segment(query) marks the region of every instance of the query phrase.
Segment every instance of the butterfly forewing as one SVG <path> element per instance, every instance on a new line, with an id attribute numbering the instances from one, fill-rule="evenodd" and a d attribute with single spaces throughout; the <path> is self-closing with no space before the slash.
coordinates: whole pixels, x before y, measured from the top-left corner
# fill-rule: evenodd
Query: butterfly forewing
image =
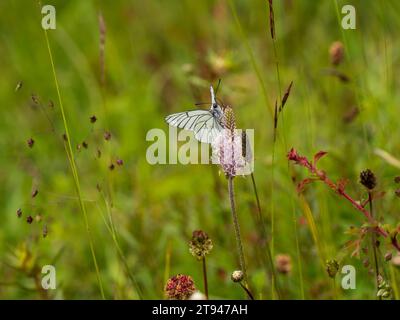
<path id="1" fill-rule="evenodd" d="M 192 110 L 194 111 L 189 111 L 177 113 L 170 115 L 165 118 L 166 122 L 170 125 L 183 129 L 194 131 L 196 139 L 201 142 L 207 143 L 211 143 L 219 133 L 222 129 L 218 119 L 215 118 L 212 113 L 208 110 Z"/>

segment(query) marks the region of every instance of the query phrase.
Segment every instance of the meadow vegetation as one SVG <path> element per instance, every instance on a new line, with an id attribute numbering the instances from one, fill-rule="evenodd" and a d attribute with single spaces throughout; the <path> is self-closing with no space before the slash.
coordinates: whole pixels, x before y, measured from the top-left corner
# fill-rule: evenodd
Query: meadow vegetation
<path id="1" fill-rule="evenodd" d="M 393 0 L 351 0 L 357 12 L 356 30 L 342 30 L 340 8 L 349 1 L 282 0 L 273 2 L 274 30 L 268 1 L 212 0 L 202 1 L 99 1 L 49 1 L 57 9 L 57 29 L 44 31 L 41 27 L 41 13 L 37 1 L 0 1 L 0 98 L 1 106 L 0 129 L 0 299 L 165 299 L 167 282 L 173 288 L 176 274 L 189 275 L 183 279 L 192 293 L 192 285 L 213 299 L 308 299 L 400 299 L 400 261 L 397 242 L 400 217 L 399 79 L 396 75 L 400 67 L 400 2 Z M 214 165 L 150 165 L 146 159 L 147 132 L 154 128 L 169 129 L 164 119 L 167 114 L 210 106 L 194 104 L 209 101 L 209 85 L 222 80 L 217 97 L 232 107 L 237 128 L 254 128 L 254 176 L 234 177 L 234 198 L 246 268 L 245 280 L 232 281 L 231 274 L 243 264 L 238 253 L 227 180 L 221 167 Z M 57 290 L 46 290 L 41 287 L 42 265 L 55 265 L 57 273 Z M 351 264 L 356 270 L 356 290 L 343 290 L 341 268 Z M 207 271 L 207 293 L 204 287 L 204 266 Z M 200 244 L 207 254 L 199 253 L 195 246 Z"/>

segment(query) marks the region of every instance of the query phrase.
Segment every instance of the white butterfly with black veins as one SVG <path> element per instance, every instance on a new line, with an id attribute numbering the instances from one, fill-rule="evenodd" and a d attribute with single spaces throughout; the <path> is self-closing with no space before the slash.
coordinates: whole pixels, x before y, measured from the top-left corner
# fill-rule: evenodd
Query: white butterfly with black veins
<path id="1" fill-rule="evenodd" d="M 218 104 L 215 96 L 213 87 L 210 85 L 211 99 L 211 108 L 208 110 L 195 110 L 182 112 L 169 115 L 165 119 L 169 125 L 180 128 L 193 131 L 197 140 L 204 143 L 212 143 L 223 129 L 223 111 L 219 104 Z"/>

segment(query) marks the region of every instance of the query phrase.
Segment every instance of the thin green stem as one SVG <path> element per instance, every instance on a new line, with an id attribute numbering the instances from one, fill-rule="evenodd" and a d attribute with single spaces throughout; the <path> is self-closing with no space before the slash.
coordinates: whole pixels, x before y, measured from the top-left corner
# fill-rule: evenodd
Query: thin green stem
<path id="1" fill-rule="evenodd" d="M 280 293 L 279 289 L 277 285 L 275 268 L 273 262 L 272 257 L 271 250 L 268 239 L 263 216 L 260 203 L 256 184 L 254 174 L 251 172 L 251 176 L 253 188 L 256 199 L 257 206 L 258 212 L 258 221 L 257 225 L 260 229 L 260 231 L 262 238 L 262 249 L 266 250 L 267 256 L 267 263 L 270 270 L 270 275 L 273 291 L 274 289 L 276 294 L 280 299 Z M 263 259 L 264 261 L 264 255 L 262 255 Z"/>
<path id="2" fill-rule="evenodd" d="M 138 295 L 139 299 L 143 299 L 143 294 L 141 289 L 138 283 L 133 275 L 129 266 L 126 258 L 121 248 L 119 241 L 117 232 L 114 223 L 112 216 L 111 207 L 104 194 L 101 190 L 101 195 L 104 202 L 107 210 L 106 210 L 109 222 L 103 217 L 104 222 L 113 240 L 113 242 L 117 250 L 118 255 L 125 269 L 125 271 L 128 277 L 136 291 Z"/>
<path id="3" fill-rule="evenodd" d="M 396 271 L 397 273 L 396 267 L 392 264 L 390 264 L 389 269 L 391 280 L 392 285 L 393 289 L 394 295 L 395 300 L 399 300 L 400 298 L 400 293 L 397 282 L 396 275 Z"/>
<path id="4" fill-rule="evenodd" d="M 261 208 L 260 202 L 259 198 L 256 184 L 255 179 L 253 172 L 251 174 L 252 183 L 257 205 L 258 213 L 260 221 L 262 221 L 263 220 Z"/>
<path id="5" fill-rule="evenodd" d="M 298 272 L 300 285 L 300 290 L 301 300 L 305 300 L 304 282 L 303 275 L 300 246 L 298 234 L 296 212 L 294 203 L 292 200 L 292 209 L 293 221 L 295 237 L 296 247 L 296 252 L 298 268 Z"/>
<path id="6" fill-rule="evenodd" d="M 279 62 L 277 52 L 276 40 L 274 39 L 272 40 L 273 44 L 273 48 L 275 63 L 276 69 L 276 73 L 278 85 L 279 101 L 282 101 L 282 97 L 281 82 L 280 73 Z"/>
<path id="7" fill-rule="evenodd" d="M 232 1 L 233 0 L 229 0 L 229 4 L 236 24 L 240 34 L 244 43 L 253 68 L 259 82 L 263 95 L 266 104 L 271 117 L 273 117 L 274 110 L 268 98 L 268 94 L 267 93 L 265 84 L 261 74 L 261 72 L 256 62 L 256 60 L 252 49 L 245 34 L 239 19 L 236 8 Z"/>
<path id="8" fill-rule="evenodd" d="M 243 272 L 244 276 L 245 283 L 247 283 L 247 275 L 244 255 L 243 250 L 242 242 L 241 239 L 240 228 L 238 218 L 236 211 L 236 206 L 235 202 L 234 189 L 233 178 L 235 177 L 229 176 L 228 179 L 228 187 L 230 202 L 231 210 L 235 232 L 236 241 L 241 271 Z"/>
<path id="9" fill-rule="evenodd" d="M 105 296 L 95 252 L 94 245 L 92 237 L 87 214 L 80 187 L 79 176 L 77 170 L 72 148 L 68 124 L 66 119 L 65 112 L 62 102 L 60 91 L 51 48 L 50 43 L 48 37 L 47 30 L 44 29 L 45 38 L 49 55 L 52 70 L 56 89 L 61 113 L 64 126 L 65 133 L 66 139 L 66 151 L 70 167 L 72 173 L 77 194 L 79 202 L 80 209 L 83 215 L 87 236 L 88 236 L 91 253 L 95 269 L 98 283 L 102 298 L 105 299 Z"/>
<path id="10" fill-rule="evenodd" d="M 208 289 L 207 272 L 206 263 L 206 259 L 207 258 L 203 257 L 202 262 L 202 268 L 203 276 L 204 288 L 205 294 L 207 301 L 209 298 Z"/>
<path id="11" fill-rule="evenodd" d="M 376 235 L 373 231 L 371 235 L 371 236 L 373 256 L 376 280 L 376 289 L 378 292 L 379 280 L 379 268 L 377 256 L 376 243 Z M 368 199 L 371 217 L 374 219 L 373 205 L 372 200 L 372 194 L 370 190 L 368 193 Z"/>
<path id="12" fill-rule="evenodd" d="M 275 151 L 276 143 L 275 139 L 273 143 L 272 156 L 271 179 L 271 199 L 270 203 L 271 203 L 270 209 L 271 227 L 271 244 L 270 242 L 271 250 L 271 261 L 275 255 L 275 216 L 274 195 L 274 179 L 275 157 Z M 272 288 L 276 285 L 276 279 L 272 279 Z M 274 293 L 273 288 L 272 291 L 272 297 L 274 300 Z"/>
<path id="13" fill-rule="evenodd" d="M 332 278 L 333 294 L 333 298 L 334 300 L 338 300 L 337 286 L 336 283 L 336 277 L 334 277 Z"/>
<path id="14" fill-rule="evenodd" d="M 339 8 L 338 0 L 333 0 L 334 5 L 336 12 L 337 20 L 339 28 L 340 28 L 342 39 L 344 43 L 346 49 L 345 54 L 348 58 L 350 60 L 351 60 L 349 43 L 347 39 L 346 34 L 342 26 L 341 25 L 341 18 Z M 366 124 L 364 122 L 362 126 L 363 130 L 363 136 L 364 142 L 366 146 L 367 152 L 367 157 L 370 158 L 371 154 L 371 146 L 369 142 Z M 355 80 L 353 85 L 354 87 L 355 96 L 358 106 L 362 106 L 360 95 L 361 97 L 360 91 L 357 85 L 356 81 Z"/>

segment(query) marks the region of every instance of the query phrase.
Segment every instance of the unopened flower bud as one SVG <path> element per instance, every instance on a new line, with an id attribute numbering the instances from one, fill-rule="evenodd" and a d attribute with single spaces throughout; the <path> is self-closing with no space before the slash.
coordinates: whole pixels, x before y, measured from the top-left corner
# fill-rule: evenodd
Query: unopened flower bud
<path id="1" fill-rule="evenodd" d="M 275 257 L 276 270 L 280 273 L 285 274 L 291 273 L 290 272 L 292 269 L 292 265 L 291 258 L 289 255 L 285 254 L 280 254 Z"/>
<path id="2" fill-rule="evenodd" d="M 397 267 L 400 267 L 400 255 L 398 252 L 397 255 L 394 256 L 391 261 L 392 264 Z"/>
<path id="3" fill-rule="evenodd" d="M 344 55 L 344 48 L 343 44 L 339 41 L 337 41 L 331 44 L 329 51 L 331 62 L 335 66 L 340 64 L 342 62 Z"/>
<path id="4" fill-rule="evenodd" d="M 111 133 L 108 131 L 107 130 L 104 134 L 104 138 L 107 142 L 108 141 L 111 139 Z"/>
<path id="5" fill-rule="evenodd" d="M 243 280 L 244 276 L 244 275 L 243 271 L 239 270 L 235 270 L 237 271 L 233 271 L 231 275 L 231 278 L 233 282 L 241 282 Z"/>
<path id="6" fill-rule="evenodd" d="M 189 300 L 207 300 L 207 298 L 204 294 L 199 291 L 194 292 L 190 297 Z"/>
<path id="7" fill-rule="evenodd" d="M 30 224 L 34 221 L 33 220 L 32 216 L 28 216 L 26 220 L 28 224 Z"/>
<path id="8" fill-rule="evenodd" d="M 390 261 L 392 258 L 392 253 L 391 252 L 387 252 L 384 257 L 385 259 L 385 261 Z"/>
<path id="9" fill-rule="evenodd" d="M 381 275 L 379 275 L 378 278 L 378 286 L 377 297 L 381 298 L 382 299 L 387 299 L 391 298 L 392 292 L 392 291 L 391 287 L 389 283 L 385 281 Z"/>
<path id="10" fill-rule="evenodd" d="M 30 138 L 27 140 L 27 144 L 29 148 L 32 148 L 35 142 L 33 139 L 34 138 Z"/>

